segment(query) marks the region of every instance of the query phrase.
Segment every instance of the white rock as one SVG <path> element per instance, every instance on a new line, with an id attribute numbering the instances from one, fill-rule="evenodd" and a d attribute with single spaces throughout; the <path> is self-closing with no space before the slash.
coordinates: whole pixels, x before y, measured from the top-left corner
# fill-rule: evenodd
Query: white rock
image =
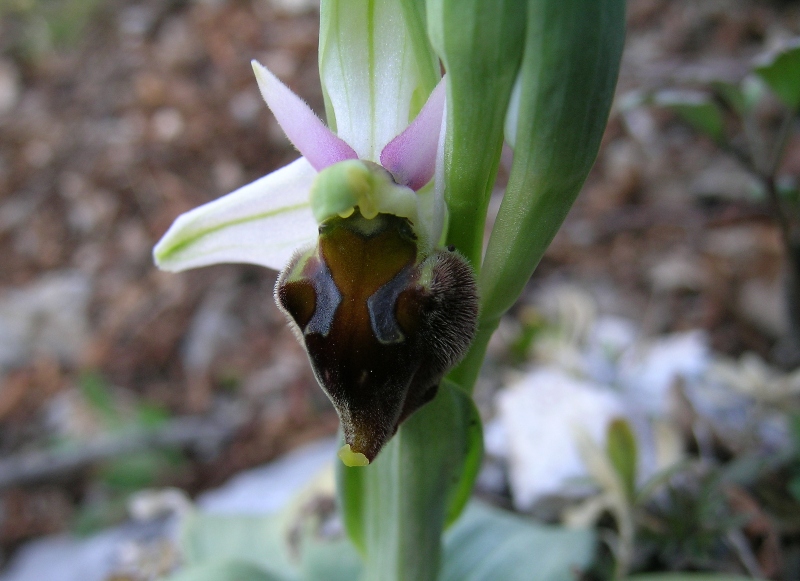
<path id="1" fill-rule="evenodd" d="M 607 425 L 614 418 L 627 416 L 626 408 L 620 396 L 595 384 L 573 378 L 557 368 L 541 368 L 527 375 L 518 383 L 501 392 L 498 396 L 499 417 L 505 429 L 508 446 L 510 481 L 515 506 L 521 510 L 528 510 L 541 498 L 549 495 L 570 496 L 582 494 L 586 489 L 582 486 L 570 486 L 568 480 L 586 476 L 586 471 L 575 442 L 576 432 L 581 429 L 597 442 L 604 442 Z"/>
<path id="2" fill-rule="evenodd" d="M 19 76 L 17 69 L 12 62 L 4 59 L 0 59 L 0 115 L 10 112 L 16 105 L 19 100 L 21 90 Z"/>
<path id="3" fill-rule="evenodd" d="M 707 371 L 710 361 L 709 350 L 705 333 L 697 330 L 667 336 L 639 346 L 635 346 L 625 352 L 620 359 L 619 372 L 619 382 L 633 404 L 655 416 L 662 416 L 668 412 L 668 396 L 670 389 L 678 379 L 693 380 L 698 378 Z"/>
<path id="4" fill-rule="evenodd" d="M 499 459 L 507 459 L 508 455 L 509 445 L 508 435 L 505 424 L 497 418 L 494 418 L 485 423 L 483 430 L 483 436 L 484 450 L 487 455 L 495 457 Z"/>
<path id="5" fill-rule="evenodd" d="M 77 363 L 89 337 L 87 310 L 91 294 L 91 282 L 85 275 L 71 270 L 49 274 L 28 286 L 10 291 L 0 297 L 0 369 L 23 364 L 39 354 L 56 358 L 67 364 Z"/>
<path id="6" fill-rule="evenodd" d="M 151 536 L 158 531 L 158 525 L 154 524 L 143 525 L 139 524 L 118 527 L 98 534 L 86 539 L 82 539 L 68 535 L 56 535 L 33 541 L 20 548 L 4 573 L 0 575 L 0 581 L 105 581 L 114 570 L 121 548 L 130 540 Z"/>
<path id="7" fill-rule="evenodd" d="M 589 331 L 583 355 L 584 362 L 582 368 L 587 377 L 602 384 L 616 384 L 618 372 L 617 368 L 620 357 L 635 344 L 639 332 L 636 327 L 630 320 L 619 317 L 607 316 L 600 316 Z"/>
<path id="8" fill-rule="evenodd" d="M 31 542 L 20 548 L 1 577 L 0 581 L 106 581 L 114 573 L 131 571 L 131 561 L 141 563 L 143 554 L 148 561 L 153 561 L 146 552 L 165 545 L 172 546 L 171 539 L 175 539 L 177 520 L 173 519 L 131 523 L 102 532 L 87 539 L 81 539 L 67 535 L 56 535 Z M 332 438 L 313 443 L 298 449 L 267 465 L 242 473 L 220 488 L 203 494 L 198 498 L 197 505 L 201 510 L 218 514 L 254 514 L 275 512 L 283 507 L 321 471 L 334 460 L 338 441 Z M 136 501 L 135 516 L 141 519 L 161 513 L 163 508 L 178 514 L 186 509 L 181 493 L 168 490 L 159 493 L 150 492 Z"/>
<path id="9" fill-rule="evenodd" d="M 319 0 L 271 0 L 271 3 L 274 8 L 280 12 L 290 15 L 298 16 L 319 8 Z"/>
<path id="10" fill-rule="evenodd" d="M 219 514 L 259 514 L 276 512 L 284 506 L 328 464 L 333 461 L 338 447 L 337 440 L 332 438 L 313 443 L 298 449 L 262 467 L 250 470 L 236 476 L 225 485 L 215 490 L 202 494 L 197 500 L 198 507 L 205 512 Z"/>

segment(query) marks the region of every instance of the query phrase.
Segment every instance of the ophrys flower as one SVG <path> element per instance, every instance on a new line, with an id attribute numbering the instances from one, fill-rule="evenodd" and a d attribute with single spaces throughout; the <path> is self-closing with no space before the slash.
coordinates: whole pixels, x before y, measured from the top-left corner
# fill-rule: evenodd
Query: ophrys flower
<path id="1" fill-rule="evenodd" d="M 474 336 L 477 311 L 476 287 L 471 269 L 455 250 L 439 248 L 447 215 L 440 181 L 432 178 L 442 158 L 441 138 L 445 104 L 444 80 L 434 89 L 412 123 L 405 128 L 420 86 L 405 70 L 404 59 L 393 58 L 387 66 L 401 69 L 379 75 L 395 84 L 388 90 L 375 78 L 368 94 L 362 96 L 359 70 L 340 62 L 326 86 L 340 135 L 330 130 L 299 97 L 256 61 L 252 63 L 262 95 L 291 142 L 304 157 L 228 195 L 180 216 L 153 251 L 159 267 L 176 271 L 220 262 L 249 262 L 283 270 L 276 285 L 276 298 L 307 350 L 315 375 L 338 411 L 347 443 L 339 455 L 347 464 L 365 464 L 372 460 L 403 420 L 434 396 L 442 376 L 463 354 Z"/>

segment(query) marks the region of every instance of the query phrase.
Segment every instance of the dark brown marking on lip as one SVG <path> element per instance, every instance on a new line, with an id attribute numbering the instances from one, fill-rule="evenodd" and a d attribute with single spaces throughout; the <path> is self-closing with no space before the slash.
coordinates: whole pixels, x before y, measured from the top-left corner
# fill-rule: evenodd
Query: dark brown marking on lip
<path id="1" fill-rule="evenodd" d="M 312 279 L 315 293 L 315 311 L 305 327 L 301 326 L 304 335 L 315 334 L 326 336 L 330 333 L 337 310 L 343 298 L 331 277 L 330 273 L 324 262 L 321 261 Z"/>
<path id="2" fill-rule="evenodd" d="M 477 315 L 477 290 L 471 267 L 455 252 L 437 251 L 426 257 L 418 257 L 416 239 L 406 219 L 383 214 L 366 221 L 357 210 L 351 217 L 330 219 L 321 226 L 317 247 L 293 259 L 278 281 L 276 293 L 279 303 L 300 329 L 315 375 L 339 413 L 347 442 L 353 451 L 362 453 L 371 461 L 406 418 L 434 397 L 442 376 L 465 352 L 474 335 Z"/>
<path id="3" fill-rule="evenodd" d="M 402 270 L 391 280 L 381 287 L 366 300 L 369 313 L 371 326 L 374 334 L 378 341 L 383 344 L 390 344 L 399 343 L 405 340 L 406 336 L 401 330 L 397 316 L 398 297 L 404 292 L 411 282 L 412 276 L 412 267 L 407 267 Z"/>

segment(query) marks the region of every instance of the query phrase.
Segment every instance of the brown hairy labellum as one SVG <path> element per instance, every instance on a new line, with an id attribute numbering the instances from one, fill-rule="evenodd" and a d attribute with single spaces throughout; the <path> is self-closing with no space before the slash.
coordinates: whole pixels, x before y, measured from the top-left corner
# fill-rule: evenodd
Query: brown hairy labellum
<path id="1" fill-rule="evenodd" d="M 339 413 L 347 445 L 340 454 L 345 463 L 355 465 L 371 462 L 405 419 L 434 397 L 443 375 L 462 358 L 475 335 L 478 310 L 477 288 L 471 266 L 455 251 L 442 249 L 421 257 L 409 220 L 385 213 L 366 220 L 357 209 L 350 217 L 334 217 L 321 224 L 317 246 L 296 254 L 278 278 L 275 292 L 277 303 L 290 320 L 307 351 L 317 379 Z"/>

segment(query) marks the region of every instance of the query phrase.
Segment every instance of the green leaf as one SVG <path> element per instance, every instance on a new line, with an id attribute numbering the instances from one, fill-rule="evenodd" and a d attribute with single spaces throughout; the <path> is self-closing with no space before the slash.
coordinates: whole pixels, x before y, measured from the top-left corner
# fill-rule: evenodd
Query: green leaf
<path id="1" fill-rule="evenodd" d="M 434 580 L 439 567 L 441 548 L 441 534 L 445 526 L 457 518 L 469 498 L 473 483 L 479 469 L 482 452 L 482 433 L 478 414 L 471 397 L 446 380 L 440 387 L 436 398 L 417 412 L 401 426 L 396 434 L 370 466 L 349 468 L 342 465 L 338 466 L 339 492 L 345 525 L 352 540 L 365 558 L 367 579 L 413 579 L 417 581 Z"/>
<path id="2" fill-rule="evenodd" d="M 525 22 L 525 0 L 427 0 L 428 28 L 432 43 L 443 62 L 447 75 L 447 132 L 445 146 L 445 192 L 450 220 L 448 243 L 455 245 L 477 271 L 480 265 L 485 217 L 498 166 L 503 141 L 504 119 L 522 54 Z"/>
<path id="3" fill-rule="evenodd" d="M 181 543 L 186 564 L 192 566 L 231 560 L 246 563 L 263 569 L 269 573 L 282 575 L 287 579 L 297 579 L 298 563 L 290 558 L 285 529 L 285 520 L 276 515 L 259 516 L 243 515 L 212 515 L 197 513 L 187 516 L 183 524 Z"/>
<path id="4" fill-rule="evenodd" d="M 117 429 L 123 426 L 125 422 L 119 410 L 115 401 L 109 385 L 105 379 L 98 372 L 87 372 L 82 374 L 79 380 L 79 385 L 81 393 L 90 405 L 102 418 L 110 429 Z"/>
<path id="5" fill-rule="evenodd" d="M 532 522 L 477 502 L 472 502 L 460 521 L 446 534 L 444 560 L 440 581 L 573 581 L 577 578 L 576 571 L 586 570 L 593 562 L 595 541 L 593 532 L 589 530 L 574 530 L 537 524 Z"/>
<path id="6" fill-rule="evenodd" d="M 626 581 L 753 581 L 752 579 L 744 577 L 722 574 L 690 573 L 659 573 L 655 574 L 648 574 L 636 575 L 628 577 Z"/>
<path id="7" fill-rule="evenodd" d="M 480 278 L 482 302 L 481 328 L 474 349 L 483 349 L 502 314 L 514 304 L 573 203 L 596 157 L 613 97 L 624 40 L 625 0 L 562 0 L 555 2 L 544 0 L 529 0 L 525 52 L 520 71 L 521 94 L 518 115 L 514 160 L 504 198 L 490 238 Z"/>
<path id="8" fill-rule="evenodd" d="M 159 477 L 169 472 L 172 464 L 170 454 L 160 450 L 145 450 L 140 452 L 128 454 L 115 458 L 100 466 L 98 475 L 107 486 L 116 491 L 130 492 L 156 484 Z"/>
<path id="9" fill-rule="evenodd" d="M 786 106 L 795 111 L 800 110 L 800 38 L 796 38 L 782 50 L 772 54 L 754 68 L 754 72 L 760 76 L 781 100 Z"/>
<path id="10" fill-rule="evenodd" d="M 625 489 L 628 499 L 633 499 L 635 495 L 637 470 L 637 445 L 635 436 L 628 423 L 623 419 L 616 419 L 609 424 L 607 432 L 606 452 L 611 463 L 618 475 Z"/>
<path id="11" fill-rule="evenodd" d="M 672 110 L 687 123 L 697 130 L 703 132 L 717 142 L 723 141 L 724 135 L 724 118 L 720 107 L 708 94 L 694 91 L 679 91 L 671 90 L 656 93 L 652 100 L 653 104 Z"/>
<path id="12" fill-rule="evenodd" d="M 284 581 L 352 581 L 358 577 L 362 566 L 358 555 L 345 535 L 324 533 L 313 515 L 313 503 L 299 506 L 291 505 L 280 513 L 272 515 L 213 515 L 197 513 L 188 516 L 182 527 L 182 546 L 187 566 L 201 567 L 220 562 L 234 562 L 248 564 L 270 575 L 269 579 Z"/>
<path id="13" fill-rule="evenodd" d="M 249 563 L 234 561 L 222 561 L 214 563 L 206 563 L 187 568 L 170 577 L 165 581 L 282 581 L 282 578 L 274 576 Z"/>
<path id="14" fill-rule="evenodd" d="M 718 96 L 731 110 L 735 111 L 738 115 L 743 116 L 749 109 L 747 100 L 740 86 L 736 84 L 718 80 L 711 83 L 711 87 Z"/>

